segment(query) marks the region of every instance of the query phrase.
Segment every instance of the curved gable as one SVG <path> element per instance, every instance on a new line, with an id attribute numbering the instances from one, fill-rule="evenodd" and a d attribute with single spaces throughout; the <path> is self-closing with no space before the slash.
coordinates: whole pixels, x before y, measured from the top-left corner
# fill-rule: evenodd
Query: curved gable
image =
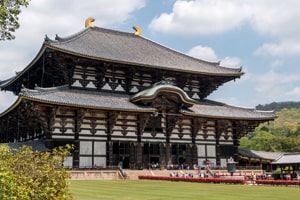
<path id="1" fill-rule="evenodd" d="M 155 84 L 150 88 L 142 91 L 134 95 L 130 98 L 130 101 L 134 103 L 137 102 L 143 102 L 145 103 L 154 101 L 157 98 L 162 95 L 164 95 L 174 99 L 174 96 L 177 97 L 179 103 L 183 104 L 185 107 L 189 107 L 193 106 L 196 102 L 196 101 L 192 99 L 187 95 L 185 91 L 184 91 L 180 88 L 171 84 L 170 83 L 170 82 L 161 81 L 161 82 Z"/>

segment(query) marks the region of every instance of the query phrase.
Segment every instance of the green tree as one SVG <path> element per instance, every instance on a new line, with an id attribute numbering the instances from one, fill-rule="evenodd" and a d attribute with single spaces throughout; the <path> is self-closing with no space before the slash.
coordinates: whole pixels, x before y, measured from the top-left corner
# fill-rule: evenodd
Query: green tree
<path id="1" fill-rule="evenodd" d="M 56 148 L 51 151 L 42 152 L 34 151 L 29 147 L 24 145 L 18 149 L 11 149 L 6 145 L 0 145 L 0 199 L 5 200 L 62 200 L 73 199 L 69 192 L 68 185 L 69 174 L 63 167 L 63 163 L 66 157 L 70 155 L 71 147 L 70 145 Z"/>
<path id="2" fill-rule="evenodd" d="M 21 7 L 23 6 L 27 7 L 29 3 L 30 0 L 0 0 L 0 40 L 11 40 L 15 38 L 15 36 L 11 33 L 15 32 L 15 30 L 19 28 L 19 19 L 18 17 L 21 12 Z"/>
<path id="3" fill-rule="evenodd" d="M 276 113 L 277 118 L 274 121 L 260 124 L 254 131 L 249 133 L 245 136 L 240 139 L 240 147 L 247 149 L 268 151 L 283 152 L 300 152 L 300 108 L 296 107 L 291 107 L 291 105 L 287 103 L 288 108 L 282 107 Z M 282 102 L 281 106 L 284 105 Z M 298 104 L 294 104 L 298 106 Z"/>

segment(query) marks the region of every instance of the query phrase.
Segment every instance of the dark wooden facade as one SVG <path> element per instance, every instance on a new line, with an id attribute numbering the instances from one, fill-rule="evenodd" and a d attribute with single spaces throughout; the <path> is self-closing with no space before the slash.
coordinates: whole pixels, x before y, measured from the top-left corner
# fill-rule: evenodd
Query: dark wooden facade
<path id="1" fill-rule="evenodd" d="M 19 98 L 13 105 L 0 115 L 0 139 L 2 143 L 27 141 L 32 140 L 43 140 L 47 148 L 51 148 L 68 143 L 76 145 L 72 156 L 66 162 L 66 166 L 75 168 L 108 167 L 115 167 L 121 160 L 126 168 L 146 168 L 152 163 L 158 163 L 162 166 L 170 164 L 179 164 L 183 163 L 200 165 L 208 160 L 215 165 L 226 166 L 226 160 L 230 157 L 238 160 L 238 139 L 252 130 L 261 122 L 272 120 L 276 117 L 273 112 L 264 112 L 236 107 L 204 99 L 223 84 L 239 77 L 243 74 L 240 69 L 224 68 L 215 63 L 198 60 L 173 51 L 134 34 L 115 31 L 96 27 L 87 29 L 69 38 L 61 38 L 57 36 L 56 41 L 52 41 L 47 36 L 42 48 L 34 60 L 25 68 L 14 77 L 0 85 L 0 89 L 14 92 Z M 129 46 L 134 42 L 135 50 Z"/>

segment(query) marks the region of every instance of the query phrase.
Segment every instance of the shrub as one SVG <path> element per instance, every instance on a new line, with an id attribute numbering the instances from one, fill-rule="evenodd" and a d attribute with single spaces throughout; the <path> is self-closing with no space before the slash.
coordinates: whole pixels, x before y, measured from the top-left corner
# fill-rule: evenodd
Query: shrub
<path id="1" fill-rule="evenodd" d="M 32 148 L 24 145 L 18 149 L 11 149 L 6 145 L 0 145 L 0 199 L 7 200 L 51 200 L 58 199 L 62 200 L 73 199 L 69 192 L 68 183 L 69 174 L 63 167 L 64 160 L 70 153 L 72 147 L 68 145 L 56 148 L 51 151 L 43 152 L 33 151 Z"/>
<path id="2" fill-rule="evenodd" d="M 218 178 L 199 178 L 181 177 L 177 177 L 159 176 L 143 176 L 141 175 L 137 178 L 142 179 L 155 180 L 159 180 L 183 182 L 190 182 L 207 183 L 219 183 L 236 184 L 243 184 L 246 182 L 242 179 L 236 179 Z"/>

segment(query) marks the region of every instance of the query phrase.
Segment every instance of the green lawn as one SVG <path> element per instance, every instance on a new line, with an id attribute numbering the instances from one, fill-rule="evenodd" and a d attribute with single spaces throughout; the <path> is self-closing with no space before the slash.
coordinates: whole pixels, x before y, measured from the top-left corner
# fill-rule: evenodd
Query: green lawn
<path id="1" fill-rule="evenodd" d="M 218 184 L 191 183 L 185 182 L 156 181 L 154 180 L 130 180 L 102 181 L 104 180 L 96 181 L 87 181 L 77 180 L 79 181 L 72 180 L 70 186 L 71 192 L 74 196 L 76 200 L 115 200 L 162 200 L 160 199 L 167 200 L 197 200 L 201 199 L 206 200 L 294 200 L 299 199 L 300 195 L 300 187 L 271 186 L 252 186 L 240 185 Z"/>

